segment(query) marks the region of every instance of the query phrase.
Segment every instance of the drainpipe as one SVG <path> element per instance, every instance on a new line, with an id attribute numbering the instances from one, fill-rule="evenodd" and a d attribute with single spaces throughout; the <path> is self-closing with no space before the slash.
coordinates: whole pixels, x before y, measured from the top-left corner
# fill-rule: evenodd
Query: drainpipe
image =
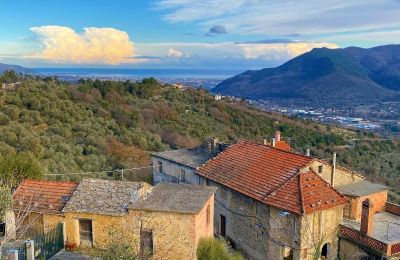
<path id="1" fill-rule="evenodd" d="M 336 168 L 336 158 L 337 156 L 335 151 L 333 154 L 332 166 L 331 177 L 331 184 L 333 188 L 335 184 L 334 178 L 335 180 Z"/>

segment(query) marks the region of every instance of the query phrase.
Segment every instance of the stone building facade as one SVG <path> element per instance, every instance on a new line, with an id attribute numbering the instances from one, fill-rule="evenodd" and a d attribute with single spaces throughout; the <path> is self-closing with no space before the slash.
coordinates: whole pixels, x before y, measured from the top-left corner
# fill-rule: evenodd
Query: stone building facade
<path id="1" fill-rule="evenodd" d="M 241 141 L 228 147 L 204 163 L 193 170 L 199 184 L 218 188 L 215 199 L 214 229 L 216 234 L 227 239 L 249 259 L 313 259 L 317 245 L 321 244 L 322 252 L 327 259 L 334 259 L 338 252 L 338 240 L 337 233 L 343 218 L 343 210 L 348 201 L 328 184 L 324 181 L 323 174 L 318 174 L 313 168 L 319 166 L 320 162 L 313 158 L 292 153 L 286 144 L 283 150 L 268 143 L 263 144 Z M 165 175 L 172 175 L 180 170 L 182 163 L 175 163 L 176 159 L 172 157 L 165 158 L 171 167 L 163 169 Z M 153 162 L 157 162 L 162 155 L 153 156 Z M 320 191 L 325 191 L 325 195 L 317 196 Z M 296 187 L 303 187 L 302 193 Z M 324 172 L 329 172 L 328 165 Z M 168 171 L 174 169 L 172 173 Z"/>
<path id="2" fill-rule="evenodd" d="M 214 188 L 180 184 L 161 184 L 154 187 L 144 183 L 83 179 L 79 185 L 76 191 L 66 206 L 63 211 L 66 217 L 66 231 L 68 247 L 94 247 L 101 248 L 105 247 L 117 239 L 124 239 L 140 252 L 144 251 L 156 258 L 163 259 L 195 259 L 197 245 L 201 237 L 211 237 L 213 233 L 214 192 Z M 144 243 L 144 237 L 146 237 L 146 243 Z"/>

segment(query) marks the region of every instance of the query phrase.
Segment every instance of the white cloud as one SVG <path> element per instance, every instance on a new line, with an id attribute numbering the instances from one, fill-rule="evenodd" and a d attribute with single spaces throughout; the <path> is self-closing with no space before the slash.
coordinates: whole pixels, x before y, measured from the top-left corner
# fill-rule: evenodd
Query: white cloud
<path id="1" fill-rule="evenodd" d="M 46 60 L 50 62 L 86 64 L 115 64 L 137 62 L 133 57 L 134 53 L 133 43 L 126 32 L 111 28 L 96 28 L 94 27 L 84 28 L 84 32 L 80 34 L 68 27 L 56 26 L 42 26 L 40 27 L 34 27 L 30 28 L 43 48 L 41 52 L 29 57 Z"/>
<path id="2" fill-rule="evenodd" d="M 243 51 L 245 58 L 250 59 L 280 60 L 289 59 L 295 57 L 311 50 L 314 48 L 320 48 L 324 47 L 329 48 L 338 48 L 339 46 L 335 44 L 329 43 L 324 43 L 302 42 L 297 42 L 295 43 L 283 43 L 261 44 L 238 44 Z"/>
<path id="3" fill-rule="evenodd" d="M 137 51 L 142 55 L 147 56 L 153 55 L 162 57 L 166 52 L 168 57 L 173 57 L 183 59 L 227 59 L 225 58 L 246 60 L 256 59 L 272 61 L 285 61 L 299 55 L 309 51 L 314 48 L 319 48 L 323 47 L 330 48 L 338 48 L 336 44 L 325 42 L 301 42 L 279 43 L 237 43 L 233 42 L 211 43 L 181 43 L 170 43 L 136 44 Z"/>
<path id="4" fill-rule="evenodd" d="M 389 27 L 399 27 L 398 19 L 400 10 L 400 2 L 392 0 L 333 0 L 315 0 L 301 1 L 283 0 L 277 1 L 255 0 L 206 0 L 202 1 L 194 0 L 158 0 L 157 7 L 167 12 L 164 16 L 165 20 L 171 22 L 194 22 L 206 32 L 212 26 L 216 24 L 223 25 L 230 33 L 249 34 L 260 34 L 274 36 L 297 34 L 307 35 L 316 39 L 316 34 L 337 33 L 347 33 L 359 30 L 368 30 L 375 29 L 384 30 Z"/>
<path id="5" fill-rule="evenodd" d="M 180 51 L 173 48 L 169 48 L 168 51 L 167 56 L 170 57 L 176 58 L 180 58 L 184 56 L 183 52 Z"/>

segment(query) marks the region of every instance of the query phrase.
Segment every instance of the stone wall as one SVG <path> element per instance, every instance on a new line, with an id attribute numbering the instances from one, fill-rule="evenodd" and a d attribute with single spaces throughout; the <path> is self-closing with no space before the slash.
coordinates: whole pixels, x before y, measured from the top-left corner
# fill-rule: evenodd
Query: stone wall
<path id="1" fill-rule="evenodd" d="M 336 186 L 348 184 L 364 180 L 364 178 L 360 175 L 344 168 L 342 167 L 336 167 L 336 169 L 334 181 L 334 186 Z M 332 165 L 326 162 L 322 161 L 315 160 L 310 163 L 310 168 L 321 176 L 326 182 L 331 183 L 331 181 Z M 322 166 L 322 173 L 319 172 L 319 166 Z"/>
<path id="2" fill-rule="evenodd" d="M 65 221 L 65 217 L 63 215 L 49 214 L 44 214 L 43 217 L 43 232 L 46 233 L 52 230 L 58 226 L 58 224 L 59 224 Z"/>
<path id="3" fill-rule="evenodd" d="M 152 156 L 152 160 L 153 166 L 153 175 L 154 185 L 162 182 L 166 182 L 179 183 L 180 170 L 185 170 L 185 183 L 197 185 L 199 184 L 199 176 L 195 173 L 195 169 L 179 164 L 160 158 Z M 158 162 L 162 162 L 163 172 L 159 174 L 158 167 Z"/>
<path id="4" fill-rule="evenodd" d="M 325 210 L 301 217 L 301 244 L 302 252 L 298 259 L 313 259 L 318 244 L 320 243 L 321 249 L 326 243 L 328 248 L 328 259 L 336 259 L 338 252 L 338 235 L 339 227 L 342 222 L 343 218 L 343 211 L 344 207 L 338 207 L 329 210 Z"/>
<path id="5" fill-rule="evenodd" d="M 112 216 L 95 214 L 75 213 L 71 213 L 69 212 L 65 214 L 66 216 L 65 222 L 66 234 L 66 243 L 73 247 L 79 247 L 81 244 L 79 230 L 79 219 L 85 219 L 92 220 L 92 224 L 93 244 L 96 247 L 101 247 L 107 245 L 109 242 L 110 232 L 114 230 L 123 230 L 125 223 L 125 217 L 121 216 Z"/>

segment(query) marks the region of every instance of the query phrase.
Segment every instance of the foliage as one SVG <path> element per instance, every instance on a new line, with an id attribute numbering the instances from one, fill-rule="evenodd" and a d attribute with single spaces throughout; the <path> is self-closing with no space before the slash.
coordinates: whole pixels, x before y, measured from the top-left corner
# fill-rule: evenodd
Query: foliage
<path id="1" fill-rule="evenodd" d="M 245 259 L 238 253 L 230 254 L 227 249 L 227 247 L 225 243 L 222 239 L 208 238 L 202 238 L 199 242 L 197 249 L 196 255 L 198 260 L 238 260 Z"/>
<path id="2" fill-rule="evenodd" d="M 105 248 L 102 248 L 101 255 L 102 259 L 107 260 L 131 260 L 140 259 L 136 249 L 133 245 L 132 241 L 126 236 L 125 232 L 120 232 L 122 231 L 118 229 L 114 229 L 109 232 L 109 237 L 108 235 L 110 241 Z"/>
<path id="3" fill-rule="evenodd" d="M 31 178 L 38 179 L 42 178 L 43 173 L 41 168 L 39 164 L 33 156 L 30 153 L 24 152 L 22 153 L 14 154 L 10 155 L 6 155 L 4 158 L 0 158 L 0 182 L 9 187 L 16 187 L 20 183 L 22 179 Z"/>
<path id="4" fill-rule="evenodd" d="M 43 173 L 63 174 L 69 172 L 109 170 L 121 168 L 130 168 L 150 165 L 149 152 L 180 148 L 192 147 L 211 137 L 216 137 L 225 142 L 233 142 L 239 139 L 247 139 L 261 142 L 265 138 L 272 137 L 276 130 L 280 130 L 284 139 L 298 152 L 304 152 L 308 147 L 313 155 L 322 158 L 330 158 L 333 151 L 337 151 L 339 164 L 361 172 L 371 179 L 386 183 L 393 188 L 391 199 L 400 201 L 400 180 L 398 172 L 400 168 L 400 146 L 397 140 L 380 140 L 378 136 L 361 132 L 356 132 L 294 118 L 289 118 L 276 113 L 265 112 L 238 101 L 224 100 L 216 101 L 208 91 L 201 89 L 177 89 L 167 84 L 161 85 L 154 79 L 145 79 L 140 82 L 122 81 L 81 80 L 76 84 L 61 82 L 55 78 L 35 78 L 27 76 L 20 77 L 19 89 L 0 93 L 0 156 L 6 157 L 14 153 L 29 152 L 39 163 Z M 74 179 L 66 175 L 59 179 Z"/>
<path id="5" fill-rule="evenodd" d="M 12 206 L 12 197 L 11 190 L 9 187 L 2 185 L 0 185 L 0 222 L 5 221 L 6 213 Z"/>

